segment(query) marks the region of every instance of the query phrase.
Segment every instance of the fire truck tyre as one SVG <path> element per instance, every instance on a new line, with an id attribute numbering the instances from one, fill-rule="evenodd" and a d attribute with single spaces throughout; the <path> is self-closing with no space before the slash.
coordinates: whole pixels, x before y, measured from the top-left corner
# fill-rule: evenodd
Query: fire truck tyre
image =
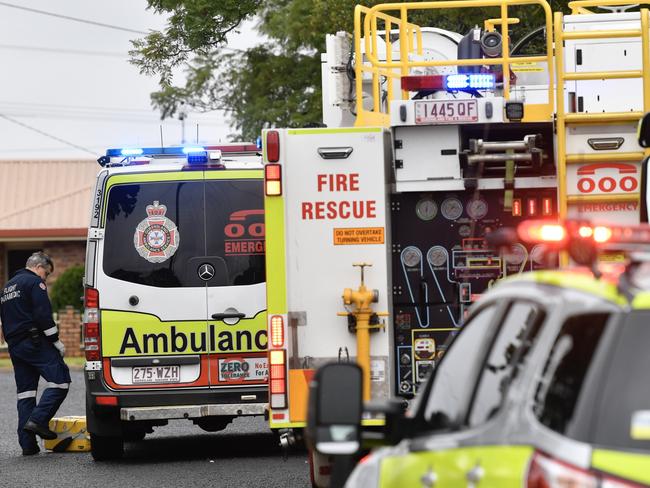
<path id="1" fill-rule="evenodd" d="M 99 436 L 91 433 L 91 452 L 92 456 L 95 461 L 101 461 L 118 459 L 122 458 L 124 451 L 124 439 L 121 437 L 111 437 Z"/>
<path id="2" fill-rule="evenodd" d="M 124 441 L 134 442 L 141 441 L 145 438 L 146 434 L 147 433 L 143 430 L 124 430 L 123 435 Z"/>

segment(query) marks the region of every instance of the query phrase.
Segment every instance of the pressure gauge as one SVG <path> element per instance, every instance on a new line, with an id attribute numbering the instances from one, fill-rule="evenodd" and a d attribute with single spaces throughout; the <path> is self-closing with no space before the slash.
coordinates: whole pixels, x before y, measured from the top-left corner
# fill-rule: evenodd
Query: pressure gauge
<path id="1" fill-rule="evenodd" d="M 505 258 L 508 264 L 516 265 L 519 266 L 525 261 L 527 252 L 524 247 L 520 244 L 516 244 L 511 247 L 505 255 Z"/>
<path id="2" fill-rule="evenodd" d="M 458 198 L 451 197 L 444 200 L 441 205 L 441 212 L 444 217 L 449 220 L 456 220 L 461 217 L 463 210 L 462 204 Z"/>
<path id="3" fill-rule="evenodd" d="M 479 220 L 483 218 L 487 215 L 488 211 L 488 205 L 486 201 L 480 198 L 470 200 L 467 204 L 467 212 L 470 217 L 475 220 Z"/>
<path id="4" fill-rule="evenodd" d="M 447 262 L 447 258 L 448 254 L 445 248 L 441 246 L 432 246 L 427 253 L 427 259 L 431 266 L 438 267 L 443 266 Z"/>
<path id="5" fill-rule="evenodd" d="M 401 256 L 402 261 L 406 266 L 411 267 L 415 267 L 419 265 L 421 261 L 422 257 L 421 251 L 417 248 L 413 246 L 408 246 L 402 251 Z"/>
<path id="6" fill-rule="evenodd" d="M 472 228 L 468 225 L 461 225 L 458 230 L 459 236 L 465 238 L 470 237 L 472 233 Z"/>
<path id="7" fill-rule="evenodd" d="M 438 211 L 438 207 L 435 201 L 430 197 L 425 197 L 417 202 L 416 207 L 416 213 L 419 218 L 424 221 L 429 221 L 434 219 Z"/>

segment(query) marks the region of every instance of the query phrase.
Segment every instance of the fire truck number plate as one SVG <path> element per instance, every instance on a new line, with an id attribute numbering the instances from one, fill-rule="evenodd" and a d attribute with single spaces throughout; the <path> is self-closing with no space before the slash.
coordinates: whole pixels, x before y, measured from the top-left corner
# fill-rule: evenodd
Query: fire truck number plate
<path id="1" fill-rule="evenodd" d="M 419 101 L 415 103 L 415 124 L 421 124 L 447 123 L 466 122 L 474 122 L 478 121 L 478 104 L 476 100 L 471 99 L 467 100 L 431 100 Z"/>
<path id="2" fill-rule="evenodd" d="M 161 366 L 132 367 L 132 383 L 176 383 L 180 382 L 180 365 L 167 365 Z"/>

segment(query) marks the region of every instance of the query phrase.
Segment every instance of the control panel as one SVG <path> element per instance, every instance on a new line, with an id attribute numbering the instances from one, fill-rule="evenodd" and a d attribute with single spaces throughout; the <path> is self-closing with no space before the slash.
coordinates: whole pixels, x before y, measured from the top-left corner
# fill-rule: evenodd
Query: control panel
<path id="1" fill-rule="evenodd" d="M 556 188 L 514 189 L 509 206 L 504 205 L 504 190 L 487 190 L 472 192 L 456 192 L 404 193 L 392 195 L 392 261 L 395 358 L 397 362 L 397 393 L 407 397 L 412 396 L 443 355 L 449 341 L 460 328 L 471 304 L 500 279 L 518 273 L 548 267 L 540 246 L 527 247 L 517 243 L 505 255 L 489 247 L 485 238 L 488 233 L 502 227 L 516 227 L 523 219 L 538 218 L 554 218 L 557 213 Z"/>

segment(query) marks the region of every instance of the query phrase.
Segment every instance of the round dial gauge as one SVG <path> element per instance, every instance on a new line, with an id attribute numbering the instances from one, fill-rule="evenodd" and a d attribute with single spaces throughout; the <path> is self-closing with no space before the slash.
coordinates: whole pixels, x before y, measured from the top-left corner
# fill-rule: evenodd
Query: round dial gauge
<path id="1" fill-rule="evenodd" d="M 530 256 L 534 263 L 540 265 L 544 265 L 545 261 L 545 252 L 544 247 L 545 246 L 537 244 L 539 245 L 534 246 L 530 252 Z"/>
<path id="2" fill-rule="evenodd" d="M 464 237 L 469 237 L 471 235 L 472 231 L 471 227 L 468 225 L 461 225 L 458 230 L 459 236 Z"/>
<path id="3" fill-rule="evenodd" d="M 505 255 L 505 258 L 508 264 L 516 265 L 518 266 L 522 264 L 526 258 L 526 251 L 524 247 L 520 244 L 516 244 L 511 247 Z"/>
<path id="4" fill-rule="evenodd" d="M 419 265 L 421 261 L 422 257 L 421 251 L 417 248 L 413 246 L 408 246 L 402 251 L 401 256 L 402 261 L 406 266 L 410 267 L 414 267 Z"/>
<path id="5" fill-rule="evenodd" d="M 461 217 L 463 211 L 463 207 L 461 202 L 457 198 L 451 197 L 444 200 L 441 205 L 441 212 L 444 217 L 449 220 L 456 220 Z"/>
<path id="6" fill-rule="evenodd" d="M 486 201 L 480 198 L 478 199 L 474 199 L 469 201 L 467 205 L 467 213 L 472 219 L 479 220 L 483 218 L 487 215 L 488 211 L 488 205 Z"/>
<path id="7" fill-rule="evenodd" d="M 447 262 L 447 257 L 448 255 L 445 249 L 441 246 L 432 246 L 427 253 L 427 259 L 430 264 L 437 267 L 442 266 Z"/>
<path id="8" fill-rule="evenodd" d="M 430 197 L 425 197 L 418 201 L 416 205 L 416 214 L 421 220 L 428 221 L 432 220 L 436 216 L 438 211 L 438 207 L 435 201 Z"/>

